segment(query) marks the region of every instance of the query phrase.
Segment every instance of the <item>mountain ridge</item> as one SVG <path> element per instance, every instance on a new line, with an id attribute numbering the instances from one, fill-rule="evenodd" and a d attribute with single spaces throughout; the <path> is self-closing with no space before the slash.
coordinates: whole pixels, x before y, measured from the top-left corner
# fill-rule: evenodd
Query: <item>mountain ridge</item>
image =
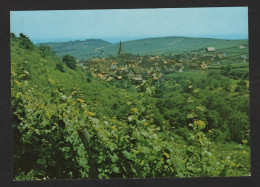
<path id="1" fill-rule="evenodd" d="M 175 36 L 169 37 L 156 37 L 140 39 L 126 41 L 122 42 L 123 51 L 128 53 L 137 54 L 144 56 L 145 55 L 178 54 L 190 52 L 194 51 L 198 52 L 199 51 L 205 50 L 206 47 L 211 46 L 216 47 L 216 49 L 222 49 L 236 47 L 240 45 L 248 45 L 248 39 L 229 40 L 225 39 L 204 38 L 188 37 Z M 36 46 L 45 45 L 50 47 L 60 56 L 64 56 L 65 54 L 69 54 L 79 59 L 85 59 L 99 57 L 108 57 L 109 55 L 116 56 L 118 52 L 119 47 L 119 43 L 111 43 L 102 39 L 87 39 L 83 41 L 79 40 L 64 42 L 52 42 L 36 44 Z"/>

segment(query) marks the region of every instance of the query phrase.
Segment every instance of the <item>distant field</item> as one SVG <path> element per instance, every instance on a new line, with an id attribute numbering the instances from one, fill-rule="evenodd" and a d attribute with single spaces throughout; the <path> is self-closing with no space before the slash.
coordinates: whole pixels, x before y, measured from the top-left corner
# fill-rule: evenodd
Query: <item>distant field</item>
<path id="1" fill-rule="evenodd" d="M 229 63 L 232 69 L 239 69 L 244 70 L 245 69 L 249 70 L 249 64 L 247 63 L 230 63 L 232 62 Z M 225 65 L 213 66 L 209 67 L 209 69 L 221 69 L 223 67 L 227 66 L 226 63 Z"/>
<path id="2" fill-rule="evenodd" d="M 249 72 L 249 69 L 245 67 L 246 68 L 240 68 L 234 70 L 238 71 Z"/>
<path id="3" fill-rule="evenodd" d="M 178 73 L 173 73 L 165 75 L 166 77 L 171 78 L 175 78 L 184 77 L 188 79 L 190 78 L 195 79 L 199 79 L 206 76 L 208 74 L 205 72 L 202 73 L 198 72 L 176 72 Z"/>
<path id="4" fill-rule="evenodd" d="M 123 42 L 122 43 L 123 52 L 128 53 L 143 55 L 152 55 L 173 54 L 171 55 L 186 53 L 196 53 L 205 54 L 205 47 L 211 46 L 216 48 L 216 52 L 211 53 L 211 54 L 227 52 L 229 56 L 233 56 L 239 54 L 248 54 L 248 47 L 239 50 L 239 45 L 248 45 L 248 40 L 225 40 L 217 39 L 201 38 L 179 37 L 162 37 L 160 38 L 155 38 L 134 40 Z M 78 41 L 64 42 L 52 42 L 43 44 L 49 46 L 60 56 L 67 54 L 67 53 L 74 56 L 79 59 L 87 59 L 93 57 L 106 57 L 110 55 L 116 56 L 118 52 L 119 47 L 119 43 L 113 44 L 103 40 L 97 39 L 95 40 Z M 37 44 L 38 46 L 41 44 Z"/>

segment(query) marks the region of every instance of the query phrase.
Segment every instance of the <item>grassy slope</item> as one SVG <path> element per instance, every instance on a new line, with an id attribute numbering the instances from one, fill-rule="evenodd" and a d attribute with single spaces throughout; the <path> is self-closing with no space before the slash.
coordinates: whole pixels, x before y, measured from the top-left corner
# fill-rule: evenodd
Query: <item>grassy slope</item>
<path id="1" fill-rule="evenodd" d="M 24 60 L 28 62 L 26 70 L 28 71 L 30 76 L 29 83 L 32 85 L 37 85 L 37 90 L 44 95 L 42 97 L 51 98 L 50 91 L 46 93 L 44 91 L 46 87 L 48 87 L 47 78 L 52 80 L 62 87 L 65 95 L 71 95 L 72 91 L 77 90 L 78 94 L 81 94 L 84 99 L 86 100 L 88 105 L 91 110 L 97 113 L 101 113 L 108 116 L 113 116 L 115 111 L 111 108 L 115 103 L 119 102 L 119 105 L 126 102 L 130 98 L 135 100 L 135 95 L 124 90 L 114 87 L 110 85 L 105 81 L 99 81 L 92 77 L 91 83 L 86 80 L 90 77 L 79 68 L 75 71 L 65 66 L 64 67 L 65 72 L 61 72 L 55 68 L 57 62 L 58 63 L 62 60 L 57 57 L 47 57 L 43 59 L 40 55 L 36 49 L 32 51 L 26 51 L 22 49 L 17 45 L 16 45 L 11 48 L 12 54 L 11 58 L 12 60 L 12 71 L 16 71 L 15 64 L 19 64 L 24 62 Z M 44 69 L 46 69 L 48 77 L 46 78 Z"/>
<path id="2" fill-rule="evenodd" d="M 155 54 L 179 54 L 185 52 L 199 51 L 203 53 L 205 52 L 205 47 L 210 46 L 216 47 L 216 50 L 220 52 L 240 52 L 244 50 L 245 54 L 248 48 L 243 49 L 239 49 L 237 45 L 243 44 L 247 44 L 249 40 L 225 40 L 215 39 L 201 38 L 179 37 L 163 37 L 161 38 L 155 38 L 134 40 L 125 42 L 122 43 L 124 52 L 129 53 L 144 55 Z M 98 56 L 105 57 L 110 54 L 116 56 L 119 48 L 119 44 L 111 44 L 102 40 L 97 40 L 97 43 L 91 41 L 91 45 L 85 43 L 87 41 L 62 42 L 50 43 L 45 44 L 49 46 L 60 56 L 68 53 L 78 58 L 88 58 Z"/>
<path id="3" fill-rule="evenodd" d="M 90 39 L 88 40 L 82 41 L 76 40 L 78 41 L 68 42 L 57 42 L 41 43 L 44 45 L 50 46 L 57 54 L 57 55 L 62 56 L 66 54 L 70 54 L 78 58 L 84 56 L 88 57 L 87 56 L 92 53 L 94 54 L 97 52 L 101 53 L 99 52 L 101 51 L 96 51 L 102 47 L 107 46 L 112 44 L 108 42 L 103 40 L 97 39 Z M 42 44 L 37 44 L 36 46 L 40 46 Z"/>
<path id="4" fill-rule="evenodd" d="M 133 99 L 136 99 L 134 95 L 124 90 L 118 89 L 111 87 L 106 83 L 100 82 L 94 79 L 94 77 L 90 83 L 86 82 L 87 76 L 83 72 L 79 71 L 74 71 L 66 67 L 64 68 L 65 72 L 63 73 L 55 69 L 55 64 L 61 60 L 59 59 L 53 59 L 49 58 L 44 60 L 44 63 L 46 63 L 46 68 L 48 72 L 48 78 L 59 82 L 65 90 L 66 94 L 70 95 L 71 91 L 78 88 L 88 102 L 92 111 L 97 112 L 95 109 L 99 109 L 98 113 L 99 112 L 104 112 L 111 109 L 112 104 L 119 100 L 125 105 L 126 102 Z M 30 52 L 32 53 L 27 53 L 16 46 L 12 48 L 12 63 L 19 63 L 23 61 L 28 61 L 29 65 L 31 68 L 30 74 L 32 74 L 30 84 L 39 86 L 38 87 L 39 92 L 41 92 L 47 84 L 45 76 L 40 72 L 43 68 L 43 60 L 40 56 L 36 51 Z M 233 152 L 233 148 L 234 144 L 230 143 L 223 145 L 220 150 L 218 143 L 213 143 L 211 148 L 212 148 L 214 153 L 219 153 L 223 151 L 223 157 Z M 191 72 L 185 72 L 183 73 L 170 74 L 169 76 L 176 76 L 195 77 L 199 78 L 207 75 L 203 74 Z M 176 145 L 181 151 L 186 143 L 181 139 Z M 95 98 L 97 100 L 96 105 L 92 102 Z M 249 152 L 249 147 L 247 147 L 247 151 Z M 106 105 L 108 106 L 104 106 L 103 103 Z M 100 108 L 104 108 L 102 110 Z"/>

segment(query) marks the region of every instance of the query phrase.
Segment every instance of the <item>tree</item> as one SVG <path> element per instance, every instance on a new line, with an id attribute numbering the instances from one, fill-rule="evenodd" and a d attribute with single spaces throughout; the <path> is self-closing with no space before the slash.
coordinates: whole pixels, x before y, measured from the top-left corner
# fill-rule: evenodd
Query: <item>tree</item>
<path id="1" fill-rule="evenodd" d="M 56 65 L 56 69 L 57 69 L 61 72 L 65 72 L 63 65 L 64 66 L 62 63 L 57 63 Z"/>
<path id="2" fill-rule="evenodd" d="M 17 42 L 18 39 L 17 38 L 14 33 L 11 33 L 10 36 L 10 42 L 11 46 L 12 46 L 16 45 L 13 43 Z"/>
<path id="3" fill-rule="evenodd" d="M 224 78 L 221 83 L 223 85 L 220 85 L 224 88 L 222 89 L 226 91 L 226 92 L 230 92 L 231 90 L 231 80 L 228 78 Z"/>
<path id="4" fill-rule="evenodd" d="M 49 56 L 53 54 L 53 53 L 50 47 L 45 45 L 40 45 L 39 49 L 38 47 L 39 51 L 39 52 L 44 59 L 46 56 Z"/>
<path id="5" fill-rule="evenodd" d="M 30 50 L 34 48 L 34 46 L 30 39 L 28 38 L 30 37 L 28 37 L 22 33 L 20 33 L 20 47 L 26 49 Z"/>
<path id="6" fill-rule="evenodd" d="M 221 73 L 226 76 L 230 73 L 231 69 L 232 69 L 230 64 L 229 64 L 226 66 L 221 67 Z"/>
<path id="7" fill-rule="evenodd" d="M 238 82 L 237 85 L 236 89 L 235 90 L 236 92 L 245 93 L 247 89 L 247 86 L 246 81 L 242 80 Z"/>
<path id="8" fill-rule="evenodd" d="M 69 68 L 74 69 L 76 68 L 76 59 L 72 56 L 68 54 L 65 55 L 65 57 L 64 55 L 62 59 L 63 61 Z"/>

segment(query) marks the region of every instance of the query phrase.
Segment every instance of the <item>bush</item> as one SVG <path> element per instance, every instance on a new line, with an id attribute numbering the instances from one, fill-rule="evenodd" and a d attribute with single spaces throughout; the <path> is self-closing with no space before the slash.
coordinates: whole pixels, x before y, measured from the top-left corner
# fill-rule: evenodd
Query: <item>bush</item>
<path id="1" fill-rule="evenodd" d="M 240 80 L 237 84 L 237 85 L 235 89 L 236 92 L 245 93 L 247 90 L 247 85 L 245 81 L 244 80 Z"/>
<path id="2" fill-rule="evenodd" d="M 65 72 L 64 67 L 62 63 L 57 63 L 56 65 L 56 69 L 57 69 L 61 72 Z"/>
<path id="3" fill-rule="evenodd" d="M 68 54 L 65 54 L 67 55 L 63 56 L 62 60 L 69 68 L 74 69 L 76 68 L 76 59 L 72 56 Z"/>
<path id="4" fill-rule="evenodd" d="M 24 49 L 30 50 L 34 48 L 34 46 L 30 39 L 25 35 L 22 33 L 20 33 L 20 47 Z"/>

